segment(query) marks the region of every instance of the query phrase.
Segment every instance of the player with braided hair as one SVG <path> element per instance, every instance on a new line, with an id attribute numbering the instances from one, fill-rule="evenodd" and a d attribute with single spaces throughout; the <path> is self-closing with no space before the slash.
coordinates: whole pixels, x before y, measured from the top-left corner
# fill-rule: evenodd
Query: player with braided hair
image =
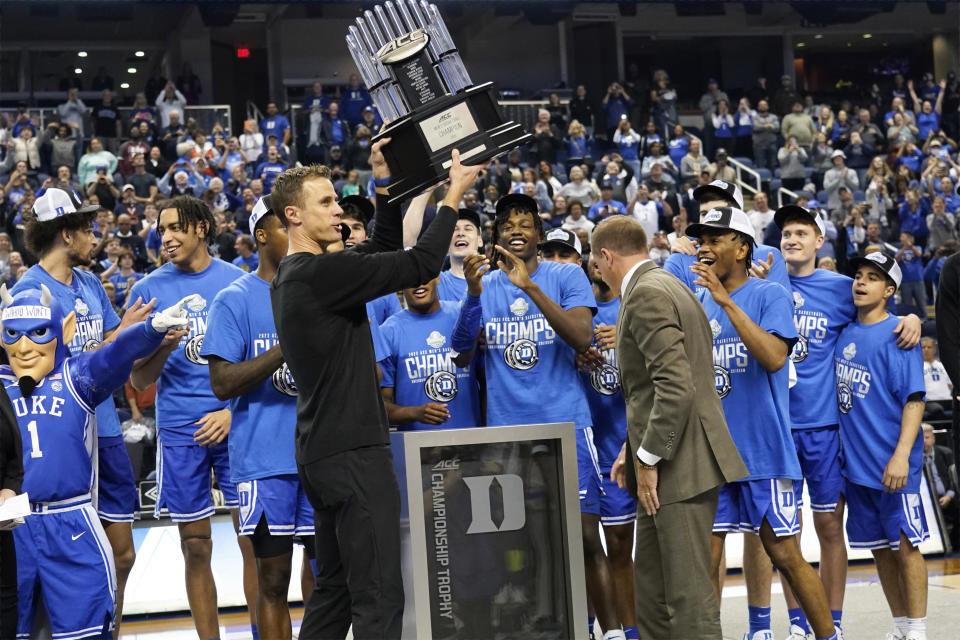
<path id="1" fill-rule="evenodd" d="M 452 349 L 460 354 L 454 362 L 461 367 L 470 362 L 482 326 L 486 347 L 485 366 L 487 373 L 487 422 L 489 426 L 562 422 L 575 422 L 577 435 L 580 500 L 589 597 L 597 608 L 597 617 L 607 639 L 624 637 L 614 605 L 612 577 L 599 535 L 601 481 L 588 403 L 575 363 L 575 352 L 586 350 L 593 340 L 593 315 L 598 311 L 591 285 L 580 265 L 538 261 L 538 247 L 544 236 L 537 203 L 525 194 L 510 194 L 497 201 L 494 229 L 493 257 L 469 256 L 463 261 L 468 293 L 453 335 Z M 541 402 L 546 395 L 563 400 L 552 403 Z M 488 273 L 494 262 L 499 269 Z"/>

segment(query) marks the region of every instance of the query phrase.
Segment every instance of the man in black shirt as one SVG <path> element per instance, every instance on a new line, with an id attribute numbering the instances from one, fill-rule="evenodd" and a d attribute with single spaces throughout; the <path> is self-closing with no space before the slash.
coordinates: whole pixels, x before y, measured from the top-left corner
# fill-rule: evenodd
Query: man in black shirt
<path id="1" fill-rule="evenodd" d="M 389 447 L 388 422 L 381 395 L 365 303 L 378 297 L 430 281 L 439 274 L 458 218 L 457 206 L 465 190 L 474 185 L 481 168 L 460 166 L 458 151 L 452 151 L 449 187 L 442 207 L 416 247 L 402 251 L 402 217 L 399 205 L 387 204 L 388 169 L 380 149 L 390 138 L 374 143 L 370 157 L 377 197 L 376 230 L 370 239 L 342 252 L 340 224 L 342 214 L 327 166 L 290 168 L 278 177 L 270 194 L 274 211 L 288 229 L 289 255 L 281 261 L 271 287 L 272 306 L 281 349 L 299 390 L 296 453 L 300 479 L 315 510 L 317 563 L 316 588 L 308 603 L 300 633 L 303 638 L 344 638 L 352 621 L 354 637 L 366 639 L 400 638 L 404 598 L 400 569 L 399 492 Z"/>
<path id="2" fill-rule="evenodd" d="M 937 338 L 942 362 L 955 391 L 960 388 L 960 254 L 955 254 L 944 261 L 941 271 L 936 302 L 936 324 Z M 960 457 L 960 412 L 955 401 L 953 409 L 952 445 L 955 459 Z"/>

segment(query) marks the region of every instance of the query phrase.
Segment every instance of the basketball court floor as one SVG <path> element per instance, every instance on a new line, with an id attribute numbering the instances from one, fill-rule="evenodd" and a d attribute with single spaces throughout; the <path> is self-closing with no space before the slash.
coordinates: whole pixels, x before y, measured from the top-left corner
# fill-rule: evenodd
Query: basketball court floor
<path id="1" fill-rule="evenodd" d="M 844 611 L 844 627 L 846 640 L 882 640 L 887 632 L 892 630 L 892 623 L 874 567 L 871 563 L 857 563 L 850 566 Z M 955 640 L 960 637 L 960 557 L 952 558 L 930 558 L 927 562 L 929 578 L 928 640 Z M 129 620 L 124 623 L 121 637 L 125 640 L 190 640 L 196 637 L 192 622 L 187 616 L 147 620 Z M 741 573 L 729 575 L 724 588 L 722 616 L 725 639 L 740 640 L 747 629 L 746 616 L 746 591 Z M 247 614 L 242 612 L 221 614 L 221 640 L 249 640 L 251 636 Z M 787 619 L 779 582 L 775 577 L 772 616 L 778 639 L 786 636 Z M 296 633 L 303 611 L 302 606 L 291 609 Z"/>

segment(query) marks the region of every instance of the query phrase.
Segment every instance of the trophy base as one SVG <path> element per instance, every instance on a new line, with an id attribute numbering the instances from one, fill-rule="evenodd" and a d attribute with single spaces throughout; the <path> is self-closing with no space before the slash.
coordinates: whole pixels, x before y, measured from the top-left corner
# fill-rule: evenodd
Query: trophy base
<path id="1" fill-rule="evenodd" d="M 390 203 L 395 203 L 411 198 L 446 179 L 451 165 L 450 150 L 459 148 L 461 163 L 471 165 L 482 164 L 533 140 L 519 123 L 502 120 L 491 82 L 470 87 L 459 93 L 438 99 L 383 128 L 372 140 L 390 137 L 392 141 L 382 149 L 393 179 L 388 187 Z"/>

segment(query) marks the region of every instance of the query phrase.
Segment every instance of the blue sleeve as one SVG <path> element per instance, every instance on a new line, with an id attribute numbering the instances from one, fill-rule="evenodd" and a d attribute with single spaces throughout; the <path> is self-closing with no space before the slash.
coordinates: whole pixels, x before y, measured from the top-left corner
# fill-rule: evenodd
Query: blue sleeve
<path id="1" fill-rule="evenodd" d="M 229 302 L 229 296 L 225 296 L 222 291 L 214 300 L 208 313 L 207 326 L 200 353 L 203 356 L 213 355 L 232 363 L 242 362 L 246 353 L 246 341 L 241 324 Z M 242 305 L 237 305 L 236 310 L 243 311 L 247 308 Z"/>
<path id="2" fill-rule="evenodd" d="M 755 320 L 760 327 L 766 331 L 787 340 L 791 349 L 798 338 L 794 318 L 794 307 L 792 297 L 785 289 L 778 284 L 772 286 L 764 287 L 764 293 L 761 312 L 761 317 Z"/>
<path id="3" fill-rule="evenodd" d="M 98 281 L 96 290 L 100 305 L 103 310 L 103 332 L 105 333 L 114 329 L 120 324 L 120 319 L 113 307 L 102 284 Z"/>
<path id="4" fill-rule="evenodd" d="M 91 407 L 96 407 L 109 397 L 129 379 L 135 361 L 150 354 L 160 346 L 165 334 L 157 332 L 153 329 L 149 321 L 135 324 L 118 333 L 114 340 L 93 351 L 83 352 L 69 361 L 71 381 L 75 389 Z"/>
<path id="5" fill-rule="evenodd" d="M 384 350 L 382 358 L 378 357 L 378 362 L 382 371 L 381 387 L 387 388 L 391 388 L 395 387 L 398 350 L 396 331 L 396 323 L 390 322 L 380 327 L 381 342 Z"/>
<path id="6" fill-rule="evenodd" d="M 792 290 L 787 271 L 785 265 L 785 261 L 780 251 L 774 249 L 769 252 L 775 256 L 767 279 L 777 283 L 784 287 L 789 293 Z"/>
<path id="7" fill-rule="evenodd" d="M 458 353 L 465 353 L 475 348 L 481 325 L 482 315 L 481 297 L 468 294 L 466 298 L 461 305 L 459 317 L 451 336 L 451 348 Z"/>
<path id="8" fill-rule="evenodd" d="M 574 265 L 565 265 L 564 269 L 559 272 L 561 279 L 561 299 L 556 301 L 565 311 L 577 307 L 588 307 L 593 315 L 597 313 L 596 300 L 590 282 L 582 268 Z"/>
<path id="9" fill-rule="evenodd" d="M 373 318 L 368 318 L 368 324 L 369 324 L 374 351 L 375 359 L 378 362 L 382 360 L 386 356 L 387 348 L 384 342 L 382 334 L 380 330 L 380 326 Z"/>
<path id="10" fill-rule="evenodd" d="M 902 350 L 896 347 L 895 341 L 891 340 L 890 345 L 891 354 L 896 360 L 900 366 L 900 372 L 897 388 L 891 390 L 901 406 L 905 406 L 910 396 L 916 393 L 925 393 L 925 382 L 923 374 L 923 360 L 920 345 L 908 350 Z"/>
<path id="11" fill-rule="evenodd" d="M 126 307 L 129 308 L 130 304 L 138 298 L 142 298 L 143 302 L 148 302 L 153 298 L 149 293 L 148 286 L 145 280 L 140 280 L 131 287 L 126 296 Z"/>
<path id="12" fill-rule="evenodd" d="M 671 253 L 664 265 L 664 270 L 678 278 L 682 282 L 695 293 L 696 289 L 692 286 L 692 282 L 691 278 L 692 274 L 689 270 L 683 263 L 682 254 L 678 253 Z"/>

